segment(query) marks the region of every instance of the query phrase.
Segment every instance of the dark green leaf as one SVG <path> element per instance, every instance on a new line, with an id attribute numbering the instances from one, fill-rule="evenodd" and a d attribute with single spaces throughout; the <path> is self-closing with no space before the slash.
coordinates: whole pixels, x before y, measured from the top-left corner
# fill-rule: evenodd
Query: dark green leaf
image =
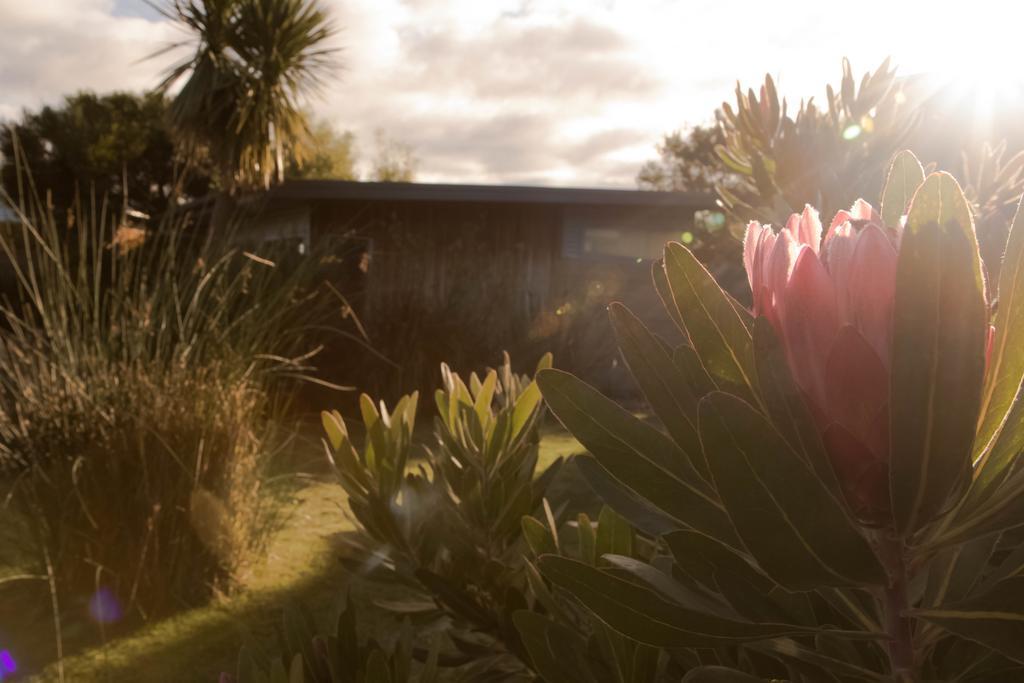
<path id="1" fill-rule="evenodd" d="M 697 422 L 697 403 L 698 399 L 687 380 L 674 363 L 670 355 L 640 320 L 621 304 L 613 302 L 609 308 L 610 317 L 621 351 L 629 369 L 654 411 L 676 443 L 703 477 L 707 478 L 709 474 L 700 444 Z"/>
<path id="2" fill-rule="evenodd" d="M 719 666 L 702 666 L 691 670 L 682 678 L 682 683 L 764 683 L 764 679 L 730 668 Z"/>
<path id="3" fill-rule="evenodd" d="M 686 247 L 677 243 L 668 243 L 665 252 L 665 270 L 675 306 L 689 336 L 691 343 L 711 377 L 717 382 L 724 382 L 748 397 L 754 395 L 755 375 L 750 334 L 729 298 L 706 269 Z"/>
<path id="4" fill-rule="evenodd" d="M 959 186 L 951 176 L 942 173 L 930 175 L 914 197 L 902 239 L 897 269 L 891 390 L 891 477 L 893 514 L 898 528 L 906 533 L 922 527 L 948 506 L 951 494 L 967 481 L 982 389 L 987 321 L 980 262 L 970 212 Z"/>
<path id="5" fill-rule="evenodd" d="M 579 664 L 577 654 L 586 649 L 586 645 L 577 633 L 572 632 L 539 614 L 525 610 L 519 610 L 512 615 L 514 623 L 530 657 L 534 670 L 548 683 L 590 683 L 594 681 Z"/>
<path id="6" fill-rule="evenodd" d="M 625 518 L 617 513 L 610 507 L 606 505 L 601 508 L 598 523 L 596 541 L 596 554 L 599 558 L 606 554 L 614 554 L 628 556 L 633 555 L 633 528 Z"/>
<path id="7" fill-rule="evenodd" d="M 653 506 L 636 493 L 614 478 L 593 456 L 584 455 L 574 458 L 576 466 L 593 491 L 612 509 L 636 528 L 652 536 L 658 536 L 678 528 L 679 523 Z"/>
<path id="8" fill-rule="evenodd" d="M 657 293 L 669 317 L 676 325 L 681 334 L 685 337 L 687 334 L 685 326 L 673 299 L 664 266 L 664 259 L 652 262 L 652 279 Z"/>
<path id="9" fill-rule="evenodd" d="M 757 624 L 727 619 L 702 613 L 685 606 L 668 602 L 653 591 L 579 562 L 555 556 L 545 556 L 540 559 L 539 566 L 545 577 L 574 595 L 603 621 L 623 635 L 654 646 L 671 647 L 714 647 L 732 641 L 748 641 L 790 633 L 797 633 L 801 630 L 779 624 Z"/>
<path id="10" fill-rule="evenodd" d="M 682 524 L 722 538 L 731 538 L 733 534 L 725 513 L 708 486 L 673 442 L 658 430 L 644 423 L 588 385 L 569 374 L 556 370 L 544 370 L 538 376 L 537 381 L 551 410 L 568 429 L 618 481 Z"/>
<path id="11" fill-rule="evenodd" d="M 915 610 L 911 613 L 916 617 L 935 624 L 952 633 L 991 648 L 1016 661 L 1024 663 L 1024 577 L 1015 577 L 1001 582 L 982 595 L 944 606 L 921 610 Z"/>
<path id="12" fill-rule="evenodd" d="M 748 404 L 732 395 L 715 392 L 702 399 L 700 410 L 701 436 L 719 494 L 744 544 L 764 571 L 781 585 L 793 589 L 885 583 L 886 575 L 866 539 L 852 524 L 841 505 L 823 485 L 811 469 L 791 448 L 766 419 Z"/>
<path id="13" fill-rule="evenodd" d="M 687 383 L 693 390 L 695 396 L 699 399 L 718 388 L 708 374 L 696 352 L 691 346 L 684 344 L 675 348 L 673 355 L 673 362 L 686 379 Z"/>
<path id="14" fill-rule="evenodd" d="M 1019 204 L 1010 230 L 999 278 L 998 293 L 998 305 L 994 322 L 995 331 L 982 398 L 981 411 L 982 419 L 975 444 L 974 459 L 983 458 L 976 485 L 978 494 L 983 493 L 1014 456 L 1024 448 L 1024 430 L 1021 426 L 1024 415 L 1024 398 L 1019 394 L 1024 378 L 1024 348 L 1019 342 L 1024 336 L 1024 215 Z"/>
<path id="15" fill-rule="evenodd" d="M 527 516 L 522 518 L 521 522 L 523 535 L 534 555 L 537 556 L 547 553 L 556 553 L 556 544 L 547 525 L 532 517 Z"/>
<path id="16" fill-rule="evenodd" d="M 366 662 L 366 671 L 364 679 L 364 683 L 392 683 L 391 675 L 389 669 L 386 657 L 380 649 L 373 649 Z"/>
<path id="17" fill-rule="evenodd" d="M 581 559 L 589 564 L 596 564 L 597 557 L 596 552 L 596 533 L 589 517 L 584 513 L 580 513 L 577 517 L 577 522 L 579 541 L 579 548 Z"/>

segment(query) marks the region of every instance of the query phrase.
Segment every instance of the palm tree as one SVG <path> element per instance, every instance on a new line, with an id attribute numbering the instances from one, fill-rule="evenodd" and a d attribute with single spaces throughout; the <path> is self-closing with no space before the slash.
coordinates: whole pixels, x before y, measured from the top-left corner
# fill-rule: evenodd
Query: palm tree
<path id="1" fill-rule="evenodd" d="M 184 78 L 184 83 L 172 100 L 169 113 L 171 126 L 187 159 L 205 153 L 211 161 L 220 192 L 212 221 L 214 229 L 227 224 L 237 192 L 268 187 L 274 182 L 283 180 L 286 147 L 301 159 L 302 142 L 309 132 L 302 106 L 307 97 L 318 92 L 334 69 L 336 49 L 328 44 L 336 29 L 318 0 L 170 0 L 156 9 L 194 35 L 191 39 L 168 46 L 161 53 L 187 45 L 195 49 L 191 56 L 169 69 L 158 89 L 165 93 Z"/>

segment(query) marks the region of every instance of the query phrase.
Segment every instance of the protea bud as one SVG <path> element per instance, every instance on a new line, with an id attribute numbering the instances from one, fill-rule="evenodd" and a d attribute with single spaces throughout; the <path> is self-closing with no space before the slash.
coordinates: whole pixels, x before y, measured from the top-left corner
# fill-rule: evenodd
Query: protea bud
<path id="1" fill-rule="evenodd" d="M 801 215 L 794 214 L 778 233 L 756 222 L 750 223 L 744 241 L 744 260 L 753 295 L 755 314 L 768 318 L 782 341 L 791 371 L 813 414 L 850 509 L 863 521 L 878 523 L 889 518 L 889 387 L 897 258 L 902 227 L 885 225 L 869 204 L 859 199 L 850 210 L 837 213 L 824 238 L 817 211 L 808 206 Z"/>

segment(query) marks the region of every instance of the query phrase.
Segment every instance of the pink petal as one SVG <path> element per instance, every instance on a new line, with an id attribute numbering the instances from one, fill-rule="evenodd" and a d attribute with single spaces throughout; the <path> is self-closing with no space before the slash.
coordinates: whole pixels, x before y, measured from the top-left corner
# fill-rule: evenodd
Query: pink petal
<path id="1" fill-rule="evenodd" d="M 799 233 L 800 215 L 796 213 L 791 213 L 784 228 L 789 231 L 794 237 L 798 237 Z"/>
<path id="2" fill-rule="evenodd" d="M 819 252 L 820 243 L 822 231 L 822 227 L 817 210 L 809 205 L 805 205 L 804 211 L 800 217 L 797 237 L 800 242 L 811 247 L 815 253 Z"/>
<path id="3" fill-rule="evenodd" d="M 853 220 L 853 216 L 847 211 L 839 210 L 833 219 L 827 232 L 822 246 L 824 249 L 835 231 L 844 224 Z"/>
<path id="4" fill-rule="evenodd" d="M 889 394 L 889 373 L 873 348 L 855 328 L 845 324 L 840 329 L 828 356 L 826 367 L 826 384 L 827 412 L 831 422 L 836 422 L 858 437 L 861 442 L 869 446 L 879 457 L 884 454 L 877 449 L 884 444 L 878 443 L 878 415 L 887 405 Z"/>
<path id="5" fill-rule="evenodd" d="M 832 281 L 816 255 L 810 247 L 805 246 L 800 248 L 790 276 L 785 286 L 778 311 L 789 362 L 797 383 L 813 401 L 823 406 L 826 402 L 825 381 L 825 370 L 827 358 L 838 331 L 838 321 Z"/>
<path id="6" fill-rule="evenodd" d="M 766 263 L 766 270 L 764 274 L 765 282 L 776 295 L 783 290 L 791 275 L 801 248 L 789 229 L 780 231 L 777 235 Z"/>
<path id="7" fill-rule="evenodd" d="M 770 226 L 764 226 L 757 239 L 752 259 L 751 281 L 755 315 L 760 315 L 772 305 L 771 296 L 771 291 L 768 287 L 768 263 L 774 248 L 777 238 Z"/>
<path id="8" fill-rule="evenodd" d="M 870 223 L 859 232 L 849 266 L 849 271 L 845 291 L 849 318 L 876 352 L 886 367 L 890 366 L 897 255 L 895 248 L 881 229 Z M 838 293 L 841 299 L 844 293 L 841 288 Z"/>
<path id="9" fill-rule="evenodd" d="M 850 213 L 854 220 L 865 221 L 869 221 L 881 224 L 881 220 L 880 216 L 872 207 L 869 203 L 862 199 L 857 199 L 851 208 Z"/>
<path id="10" fill-rule="evenodd" d="M 849 302 L 847 292 L 849 288 L 850 266 L 857 240 L 857 233 L 850 222 L 846 221 L 838 226 L 833 226 L 824 247 L 823 256 L 824 263 L 832 279 L 837 297 L 837 308 L 840 324 L 850 324 L 852 320 L 849 309 Z"/>
<path id="11" fill-rule="evenodd" d="M 744 264 L 748 277 L 748 282 L 753 292 L 754 290 L 754 281 L 753 274 L 754 260 L 757 244 L 761 235 L 765 229 L 758 221 L 751 221 L 748 225 L 744 236 L 743 245 L 743 256 Z"/>

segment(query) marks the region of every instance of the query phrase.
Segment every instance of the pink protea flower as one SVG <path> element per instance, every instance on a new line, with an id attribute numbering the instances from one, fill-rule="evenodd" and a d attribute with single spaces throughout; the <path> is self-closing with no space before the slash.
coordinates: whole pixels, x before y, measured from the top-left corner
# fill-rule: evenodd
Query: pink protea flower
<path id="1" fill-rule="evenodd" d="M 824 237 L 817 212 L 808 205 L 801 215 L 794 214 L 778 233 L 756 222 L 749 223 L 744 242 L 744 260 L 753 296 L 754 314 L 768 318 L 782 341 L 793 376 L 806 397 L 851 511 L 864 521 L 881 522 L 889 517 L 888 463 L 889 459 L 889 383 L 897 259 L 902 226 L 884 226 L 879 216 L 866 201 L 858 200 L 850 210 L 837 213 Z"/>

